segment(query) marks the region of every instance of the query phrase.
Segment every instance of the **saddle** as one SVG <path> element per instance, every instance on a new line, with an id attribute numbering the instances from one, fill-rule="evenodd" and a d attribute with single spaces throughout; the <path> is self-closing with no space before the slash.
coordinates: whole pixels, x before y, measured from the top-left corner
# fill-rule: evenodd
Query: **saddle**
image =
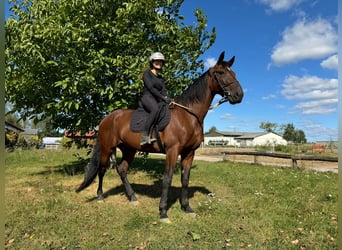
<path id="1" fill-rule="evenodd" d="M 171 113 L 168 104 L 162 102 L 158 104 L 159 108 L 159 111 L 152 126 L 151 130 L 154 131 L 161 131 L 167 126 L 169 122 L 171 117 Z M 148 114 L 141 106 L 135 110 L 132 115 L 130 123 L 130 127 L 131 131 L 136 132 L 142 132 L 145 128 L 145 124 L 146 118 Z"/>

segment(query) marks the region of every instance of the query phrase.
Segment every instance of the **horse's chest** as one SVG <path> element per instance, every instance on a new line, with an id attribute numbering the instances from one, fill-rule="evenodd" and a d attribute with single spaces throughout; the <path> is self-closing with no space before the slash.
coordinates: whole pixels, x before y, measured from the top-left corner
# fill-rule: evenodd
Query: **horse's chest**
<path id="1" fill-rule="evenodd" d="M 197 147 L 198 146 L 202 143 L 203 139 L 203 130 L 198 128 L 191 131 L 193 132 L 189 134 L 191 134 L 191 139 L 189 140 L 193 146 Z"/>

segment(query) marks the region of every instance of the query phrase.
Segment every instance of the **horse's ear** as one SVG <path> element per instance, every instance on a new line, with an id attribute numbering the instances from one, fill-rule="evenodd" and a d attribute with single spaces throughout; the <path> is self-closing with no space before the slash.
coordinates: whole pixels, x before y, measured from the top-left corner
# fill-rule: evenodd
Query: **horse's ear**
<path id="1" fill-rule="evenodd" d="M 223 63 L 224 57 L 225 52 L 223 51 L 220 55 L 218 60 L 217 63 L 219 65 L 221 65 Z"/>
<path id="2" fill-rule="evenodd" d="M 233 56 L 227 63 L 228 67 L 230 68 L 233 64 L 235 60 L 235 56 Z"/>

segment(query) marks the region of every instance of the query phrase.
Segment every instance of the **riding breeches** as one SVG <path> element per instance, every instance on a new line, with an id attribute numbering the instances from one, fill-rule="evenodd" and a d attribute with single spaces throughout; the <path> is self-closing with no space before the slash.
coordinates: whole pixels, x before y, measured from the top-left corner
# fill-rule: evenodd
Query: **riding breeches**
<path id="1" fill-rule="evenodd" d="M 153 124 L 154 123 L 159 110 L 159 106 L 158 103 L 154 97 L 150 95 L 143 95 L 142 100 L 141 98 L 141 103 L 143 107 L 148 113 L 148 117 L 146 118 L 145 127 L 145 131 L 149 133 L 152 131 L 150 131 Z"/>

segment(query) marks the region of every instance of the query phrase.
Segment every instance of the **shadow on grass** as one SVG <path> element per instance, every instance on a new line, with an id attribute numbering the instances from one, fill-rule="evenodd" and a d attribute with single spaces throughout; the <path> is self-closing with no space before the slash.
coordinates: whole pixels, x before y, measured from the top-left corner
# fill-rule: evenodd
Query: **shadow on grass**
<path id="1" fill-rule="evenodd" d="M 130 174 L 132 175 L 137 172 L 144 172 L 152 178 L 156 180 L 150 186 L 149 184 L 131 183 L 132 188 L 136 194 L 153 198 L 160 198 L 162 189 L 162 182 L 165 165 L 165 159 L 147 159 L 136 157 L 130 166 L 130 170 L 128 174 L 128 179 Z M 168 203 L 168 209 L 177 201 L 181 193 L 181 188 L 172 186 L 169 188 Z M 118 186 L 110 189 L 103 194 L 105 199 L 111 196 L 119 195 L 126 192 L 123 184 Z M 189 198 L 192 198 L 197 191 L 203 194 L 207 194 L 212 193 L 207 188 L 198 186 L 190 186 L 188 189 Z M 177 165 L 174 173 L 179 173 L 180 169 L 179 163 Z M 87 200 L 89 202 L 97 200 L 96 196 Z M 196 168 L 195 164 L 192 168 Z M 128 197 L 126 202 L 129 202 Z M 99 183 L 92 183 L 96 185 Z M 119 175 L 116 176 L 120 179 Z"/>
<path id="2" fill-rule="evenodd" d="M 128 175 L 133 175 L 138 172 L 145 172 L 151 179 L 155 179 L 154 183 L 150 185 L 146 184 L 130 183 L 135 193 L 144 196 L 152 198 L 160 198 L 162 189 L 162 182 L 165 165 L 165 159 L 163 158 L 158 159 L 150 158 L 136 157 L 130 167 Z M 78 160 L 57 166 L 45 166 L 46 169 L 37 173 L 31 175 L 48 175 L 52 173 L 70 176 L 83 175 L 85 174 L 85 169 L 90 159 L 79 158 Z M 171 186 L 169 190 L 168 203 L 168 208 L 170 208 L 178 199 L 181 193 L 181 188 Z M 125 191 L 123 184 L 113 188 L 104 193 L 104 197 L 107 198 L 111 196 L 119 195 L 126 192 Z M 192 198 L 197 191 L 203 194 L 208 194 L 211 192 L 204 187 L 194 186 L 190 186 L 188 190 L 189 198 Z M 87 200 L 89 203 L 98 199 L 95 195 L 94 197 Z M 175 170 L 176 175 L 180 171 L 180 167 L 178 163 Z M 193 164 L 192 169 L 196 168 L 197 166 Z M 121 178 L 116 174 L 116 170 L 114 169 L 117 178 Z M 98 185 L 98 183 L 94 183 L 91 185 Z M 121 162 L 119 158 L 117 162 Z M 106 174 L 104 178 L 106 180 Z"/>
<path id="3" fill-rule="evenodd" d="M 146 196 L 152 198 L 160 198 L 162 189 L 162 180 L 156 180 L 152 185 L 144 184 L 131 183 L 132 188 L 137 195 Z M 169 189 L 168 201 L 168 205 L 167 209 L 169 209 L 172 205 L 176 203 L 180 196 L 181 192 L 181 187 L 177 187 L 171 186 Z M 195 193 L 198 192 L 207 195 L 212 192 L 205 187 L 197 186 L 189 186 L 188 191 L 189 199 L 193 198 Z M 121 185 L 110 189 L 104 193 L 105 200 L 111 196 L 119 195 L 126 192 L 125 191 L 124 187 L 125 186 Z M 92 202 L 98 199 L 95 196 L 87 200 L 87 202 Z M 127 203 L 129 203 L 129 199 L 127 197 Z"/>

